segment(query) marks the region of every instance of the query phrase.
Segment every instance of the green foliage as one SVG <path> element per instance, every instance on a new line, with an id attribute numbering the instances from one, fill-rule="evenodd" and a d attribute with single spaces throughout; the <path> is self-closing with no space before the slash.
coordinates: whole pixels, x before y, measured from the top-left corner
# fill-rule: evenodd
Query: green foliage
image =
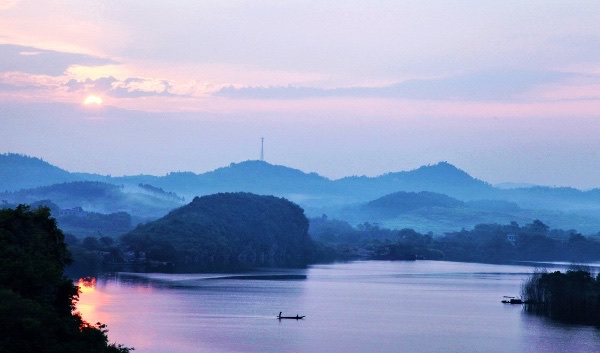
<path id="1" fill-rule="evenodd" d="M 302 267 L 309 263 L 315 251 L 313 243 L 308 235 L 308 222 L 302 209 L 298 206 L 284 199 L 271 196 L 261 196 L 248 193 L 222 193 L 201 197 L 197 197 L 189 204 L 173 211 L 159 220 L 139 226 L 133 231 L 121 237 L 121 241 L 126 247 L 140 256 L 144 253 L 147 260 L 173 264 L 176 271 L 234 271 L 258 267 Z"/>
<path id="2" fill-rule="evenodd" d="M 542 272 L 535 272 L 523 285 L 522 296 L 526 303 L 526 311 L 544 315 L 560 321 L 572 323 L 585 324 L 600 326 L 600 276 L 595 277 L 587 270 L 571 270 L 564 273 L 558 271 L 550 273 Z"/>
<path id="3" fill-rule="evenodd" d="M 123 252 L 119 244 L 111 237 L 106 236 L 96 237 L 88 236 L 81 240 L 71 236 L 68 243 L 73 259 L 73 264 L 66 268 L 66 273 L 72 278 L 95 276 L 102 272 L 124 270 L 126 265 Z M 129 271 L 132 268 L 126 267 Z"/>
<path id="4" fill-rule="evenodd" d="M 73 313 L 78 296 L 78 288 L 63 275 L 63 270 L 71 261 L 62 232 L 57 228 L 56 223 L 50 216 L 49 208 L 39 208 L 32 211 L 26 206 L 21 205 L 13 209 L 0 210 L 0 319 L 0 352 L 127 352 L 131 349 L 119 346 L 109 345 L 104 325 L 90 325 L 82 320 L 80 316 Z"/>
<path id="5" fill-rule="evenodd" d="M 505 225 L 499 224 L 478 224 L 471 230 L 464 230 L 446 234 L 442 237 L 433 238 L 431 234 L 422 234 L 412 229 L 390 230 L 367 222 L 359 225 L 355 228 L 343 221 L 323 217 L 311 219 L 310 233 L 313 238 L 327 247 L 334 249 L 337 253 L 337 258 L 344 259 L 350 254 L 379 259 L 404 260 L 419 258 L 455 261 L 494 263 L 504 263 L 517 260 L 528 261 L 556 261 L 587 262 L 600 260 L 600 242 L 590 237 L 585 237 L 573 230 L 566 231 L 558 229 L 551 229 L 538 219 L 522 227 L 514 222 Z M 365 251 L 353 251 L 347 250 L 359 247 Z"/>
<path id="6" fill-rule="evenodd" d="M 492 224 L 479 224 L 473 230 L 450 233 L 436 241 L 436 248 L 444 252 L 447 260 L 500 263 L 517 260 L 528 261 L 561 261 L 582 262 L 600 260 L 600 242 L 585 237 L 573 231 L 551 230 L 542 221 L 537 220 L 522 227 L 514 222 L 508 225 Z M 514 243 L 509 240 L 509 236 L 514 236 Z"/>
<path id="7" fill-rule="evenodd" d="M 106 213 L 113 213 L 112 218 L 126 212 L 132 215 L 141 215 L 145 217 L 158 217 L 181 205 L 181 200 L 154 193 L 136 193 L 128 192 L 124 185 L 115 185 L 103 182 L 93 181 L 74 181 L 12 192 L 0 192 L 0 199 L 13 203 L 21 203 L 30 204 L 41 200 L 53 202 L 63 208 L 82 207 Z M 92 222 L 107 222 L 98 214 L 92 215 Z M 66 221 L 76 222 L 71 218 Z"/>
<path id="8" fill-rule="evenodd" d="M 103 214 L 95 212 L 86 212 L 85 216 L 73 215 L 66 215 L 58 217 L 59 226 L 65 231 L 71 232 L 77 234 L 88 233 L 95 233 L 100 230 L 104 233 L 113 233 L 122 234 L 132 229 L 132 216 L 126 212 L 117 212 L 109 214 Z"/>

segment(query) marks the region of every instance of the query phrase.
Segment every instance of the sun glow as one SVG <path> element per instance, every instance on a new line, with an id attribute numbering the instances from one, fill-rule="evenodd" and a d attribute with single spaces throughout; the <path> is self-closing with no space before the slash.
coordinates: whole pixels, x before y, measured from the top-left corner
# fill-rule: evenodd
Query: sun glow
<path id="1" fill-rule="evenodd" d="M 95 277 L 86 277 L 84 278 L 80 278 L 78 281 L 77 285 L 81 293 L 91 293 L 95 292 L 96 285 L 96 281 L 97 281 Z"/>
<path id="2" fill-rule="evenodd" d="M 84 101 L 84 105 L 89 105 L 93 104 L 97 105 L 101 105 L 103 101 L 102 98 L 96 95 L 90 95 L 86 97 Z"/>

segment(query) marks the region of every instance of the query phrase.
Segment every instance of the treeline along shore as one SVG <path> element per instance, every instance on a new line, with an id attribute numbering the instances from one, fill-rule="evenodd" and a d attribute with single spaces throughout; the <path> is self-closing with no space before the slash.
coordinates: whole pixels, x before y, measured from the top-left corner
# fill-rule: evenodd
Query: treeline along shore
<path id="1" fill-rule="evenodd" d="M 595 275 L 590 269 L 572 269 L 564 273 L 559 271 L 552 272 L 542 271 L 535 271 L 531 277 L 523 284 L 522 297 L 525 303 L 525 311 L 546 316 L 564 322 L 576 324 L 582 324 L 600 326 L 600 275 Z"/>
<path id="2" fill-rule="evenodd" d="M 244 193 L 222 193 L 196 198 L 187 205 L 174 210 L 164 217 L 138 226 L 134 230 L 119 237 L 104 236 L 79 238 L 67 235 L 67 242 L 76 262 L 68 270 L 74 275 L 88 275 L 103 271 L 224 272 L 240 272 L 262 267 L 301 268 L 313 263 L 359 259 L 396 260 L 414 260 L 418 259 L 492 263 L 512 263 L 518 261 L 561 261 L 582 263 L 600 260 L 600 243 L 595 236 L 584 236 L 575 230 L 551 229 L 539 219 L 521 226 L 515 222 L 507 224 L 480 224 L 469 230 L 465 229 L 435 237 L 432 233 L 423 234 L 411 229 L 394 230 L 366 222 L 357 226 L 325 216 L 307 219 L 299 206 L 282 198 Z"/>
<path id="3" fill-rule="evenodd" d="M 32 209 L 24 205 L 2 210 L 3 220 L 2 241 L 8 244 L 1 249 L 7 253 L 2 258 L 5 286 L 11 286 L 15 278 L 40 277 L 38 272 L 18 274 L 31 263 L 42 266 L 49 261 L 58 261 L 53 266 L 56 270 L 49 278 L 55 278 L 55 285 L 69 288 L 61 278 L 64 268 L 71 277 L 94 275 L 103 271 L 222 272 L 241 272 L 261 268 L 302 268 L 314 263 L 358 259 L 395 260 L 437 260 L 492 263 L 509 263 L 517 261 L 553 261 L 588 262 L 600 260 L 600 245 L 595 236 L 584 236 L 574 230 L 551 229 L 539 220 L 521 226 L 515 222 L 508 224 L 480 224 L 471 229 L 448 233 L 441 236 L 420 233 L 412 229 L 393 230 L 366 222 L 355 227 L 343 221 L 322 217 L 307 219 L 302 208 L 286 199 L 240 192 L 217 194 L 194 198 L 189 204 L 174 210 L 158 220 L 146 223 L 119 237 L 106 236 L 78 238 L 63 234 L 58 228 L 47 207 Z M 557 274 L 535 275 L 525 296 L 530 303 L 539 303 L 527 310 L 567 321 L 573 320 L 581 306 L 586 313 L 593 313 L 598 307 L 598 278 L 578 272 L 568 272 L 564 278 Z M 29 244 L 31 238 L 33 248 L 23 258 L 11 253 L 17 244 Z M 560 299 L 562 295 L 586 299 L 563 310 L 562 304 L 573 302 Z M 48 248 L 54 258 L 39 258 L 37 252 Z M 578 289 L 577 296 L 570 292 L 560 292 L 562 285 Z M 61 300 L 73 303 L 76 299 L 76 291 Z M 86 324 L 85 328 L 102 331 L 102 327 Z M 585 318 L 582 322 L 595 323 L 593 315 Z M 50 245 L 43 243 L 53 238 Z"/>

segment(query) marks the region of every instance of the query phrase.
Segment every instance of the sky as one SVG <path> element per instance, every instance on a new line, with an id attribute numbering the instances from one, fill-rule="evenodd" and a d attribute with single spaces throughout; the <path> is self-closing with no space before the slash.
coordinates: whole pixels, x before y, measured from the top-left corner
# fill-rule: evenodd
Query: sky
<path id="1" fill-rule="evenodd" d="M 172 171 L 204 172 L 236 162 L 260 158 L 261 137 L 265 138 L 265 160 L 335 179 L 352 175 L 378 175 L 446 161 L 489 183 L 515 182 L 586 189 L 600 187 L 600 4 L 596 1 L 194 1 L 0 0 L 0 153 L 14 152 L 38 157 L 69 171 L 119 175 L 149 174 L 162 175 Z"/>

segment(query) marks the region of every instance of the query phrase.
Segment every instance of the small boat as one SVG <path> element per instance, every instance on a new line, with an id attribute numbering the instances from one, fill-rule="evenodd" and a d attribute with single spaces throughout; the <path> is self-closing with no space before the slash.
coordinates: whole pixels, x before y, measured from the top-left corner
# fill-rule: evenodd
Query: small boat
<path id="1" fill-rule="evenodd" d="M 523 304 L 523 300 L 519 298 L 512 296 L 504 296 L 502 301 L 500 302 L 507 304 Z"/>
<path id="2" fill-rule="evenodd" d="M 301 316 L 297 315 L 295 316 L 282 316 L 282 312 L 281 311 L 277 317 L 279 320 L 284 319 L 292 319 L 299 320 L 304 318 L 306 316 Z"/>

